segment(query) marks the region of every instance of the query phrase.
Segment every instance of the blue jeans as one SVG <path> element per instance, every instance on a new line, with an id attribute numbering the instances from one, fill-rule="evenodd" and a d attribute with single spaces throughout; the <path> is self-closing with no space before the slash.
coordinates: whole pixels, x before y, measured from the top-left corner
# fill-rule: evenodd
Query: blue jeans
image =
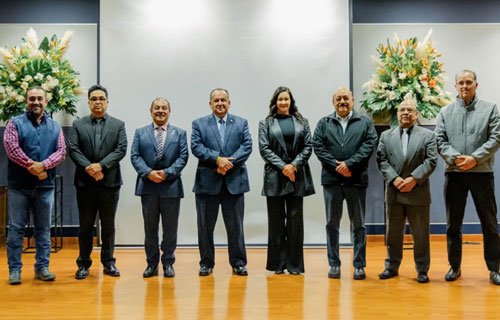
<path id="1" fill-rule="evenodd" d="M 22 266 L 21 257 L 25 232 L 25 228 L 29 222 L 29 215 L 30 209 L 33 214 L 34 228 L 34 233 L 36 242 L 35 271 L 49 266 L 49 262 L 51 247 L 50 231 L 54 194 L 54 188 L 50 187 L 41 187 L 32 189 L 20 189 L 8 188 L 8 210 L 9 214 L 7 244 L 7 251 L 9 271 L 21 270 Z"/>

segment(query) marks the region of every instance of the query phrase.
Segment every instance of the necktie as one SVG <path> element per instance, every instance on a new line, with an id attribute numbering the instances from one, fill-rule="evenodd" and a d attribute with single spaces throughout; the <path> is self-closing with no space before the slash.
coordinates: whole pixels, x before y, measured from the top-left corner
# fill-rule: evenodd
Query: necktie
<path id="1" fill-rule="evenodd" d="M 409 140 L 408 132 L 408 128 L 403 128 L 403 131 L 401 137 L 402 147 L 403 155 L 406 156 L 408 144 L 408 138 Z"/>
<path id="2" fill-rule="evenodd" d="M 158 159 L 160 159 L 162 157 L 163 151 L 163 129 L 162 127 L 158 127 L 156 128 L 157 132 L 155 138 L 156 142 L 157 158 Z"/>
<path id="3" fill-rule="evenodd" d="M 221 141 L 222 142 L 224 142 L 225 132 L 226 126 L 225 128 L 225 123 L 224 119 L 220 118 L 222 119 L 219 119 L 219 130 Z"/>

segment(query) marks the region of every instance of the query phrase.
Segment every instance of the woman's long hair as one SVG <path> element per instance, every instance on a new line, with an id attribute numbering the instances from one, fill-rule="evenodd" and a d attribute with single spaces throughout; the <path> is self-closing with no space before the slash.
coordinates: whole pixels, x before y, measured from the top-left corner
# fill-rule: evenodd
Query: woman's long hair
<path id="1" fill-rule="evenodd" d="M 290 99 L 290 106 L 289 111 L 290 115 L 294 116 L 299 122 L 299 123 L 303 124 L 304 120 L 303 116 L 299 112 L 294 99 L 293 95 L 288 87 L 281 86 L 276 89 L 271 98 L 269 106 L 269 113 L 266 119 L 269 122 L 275 118 L 277 114 L 277 100 L 279 95 L 283 92 L 288 92 Z"/>

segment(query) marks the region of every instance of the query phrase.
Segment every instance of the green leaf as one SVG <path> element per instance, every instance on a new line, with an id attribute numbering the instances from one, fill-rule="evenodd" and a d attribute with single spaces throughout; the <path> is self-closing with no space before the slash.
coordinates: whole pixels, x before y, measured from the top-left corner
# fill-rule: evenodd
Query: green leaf
<path id="1" fill-rule="evenodd" d="M 49 49 L 49 41 L 47 37 L 44 37 L 42 41 L 39 46 L 39 50 L 44 51 L 48 51 Z"/>

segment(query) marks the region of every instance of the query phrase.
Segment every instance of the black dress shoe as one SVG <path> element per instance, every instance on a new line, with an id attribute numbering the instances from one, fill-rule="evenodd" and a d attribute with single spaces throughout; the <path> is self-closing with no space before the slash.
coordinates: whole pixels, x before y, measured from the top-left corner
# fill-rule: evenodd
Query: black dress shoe
<path id="1" fill-rule="evenodd" d="M 328 277 L 334 279 L 339 279 L 341 275 L 340 266 L 332 266 L 329 271 L 328 273 Z"/>
<path id="2" fill-rule="evenodd" d="M 492 284 L 496 285 L 500 285 L 500 273 L 497 271 L 494 271 L 490 272 L 490 280 Z"/>
<path id="3" fill-rule="evenodd" d="M 104 266 L 103 273 L 104 271 L 104 274 L 114 277 L 118 277 L 120 276 L 120 272 L 119 271 L 115 266 L 116 265 L 111 264 L 107 266 Z"/>
<path id="4" fill-rule="evenodd" d="M 366 274 L 364 268 L 362 267 L 358 267 L 360 268 L 355 268 L 354 271 L 353 275 L 353 279 L 358 280 L 364 280 L 366 278 Z"/>
<path id="5" fill-rule="evenodd" d="M 146 278 L 147 278 L 159 275 L 158 274 L 158 270 L 157 266 L 149 266 L 149 264 L 143 273 L 143 277 Z"/>
<path id="6" fill-rule="evenodd" d="M 398 276 L 398 271 L 395 271 L 390 269 L 386 269 L 381 273 L 379 274 L 379 278 L 383 280 L 392 278 Z"/>
<path id="7" fill-rule="evenodd" d="M 291 270 L 288 271 L 290 275 L 300 275 L 300 272 L 298 271 L 289 271 Z"/>
<path id="8" fill-rule="evenodd" d="M 89 274 L 89 268 L 83 267 L 79 267 L 75 274 L 75 279 L 80 280 L 87 278 Z"/>
<path id="9" fill-rule="evenodd" d="M 165 265 L 163 268 L 164 277 L 170 278 L 175 277 L 175 273 L 174 269 L 172 265 Z"/>
<path id="10" fill-rule="evenodd" d="M 284 269 L 277 269 L 279 270 L 275 270 L 275 274 L 280 275 L 284 274 L 285 273 Z"/>
<path id="11" fill-rule="evenodd" d="M 199 271 L 199 276 L 207 276 L 211 274 L 212 274 L 213 270 L 213 269 L 205 265 L 201 265 Z"/>
<path id="12" fill-rule="evenodd" d="M 429 282 L 429 278 L 427 274 L 427 272 L 422 272 L 424 271 L 420 272 L 419 271 L 417 278 L 417 282 L 420 283 L 427 283 Z"/>
<path id="13" fill-rule="evenodd" d="M 233 267 L 233 274 L 240 276 L 247 276 L 248 274 L 248 272 L 246 266 L 236 266 L 238 267 Z"/>
<path id="14" fill-rule="evenodd" d="M 445 276 L 445 281 L 456 281 L 461 275 L 461 269 L 459 268 L 455 270 L 452 268 L 450 268 L 450 269 L 446 275 Z"/>

